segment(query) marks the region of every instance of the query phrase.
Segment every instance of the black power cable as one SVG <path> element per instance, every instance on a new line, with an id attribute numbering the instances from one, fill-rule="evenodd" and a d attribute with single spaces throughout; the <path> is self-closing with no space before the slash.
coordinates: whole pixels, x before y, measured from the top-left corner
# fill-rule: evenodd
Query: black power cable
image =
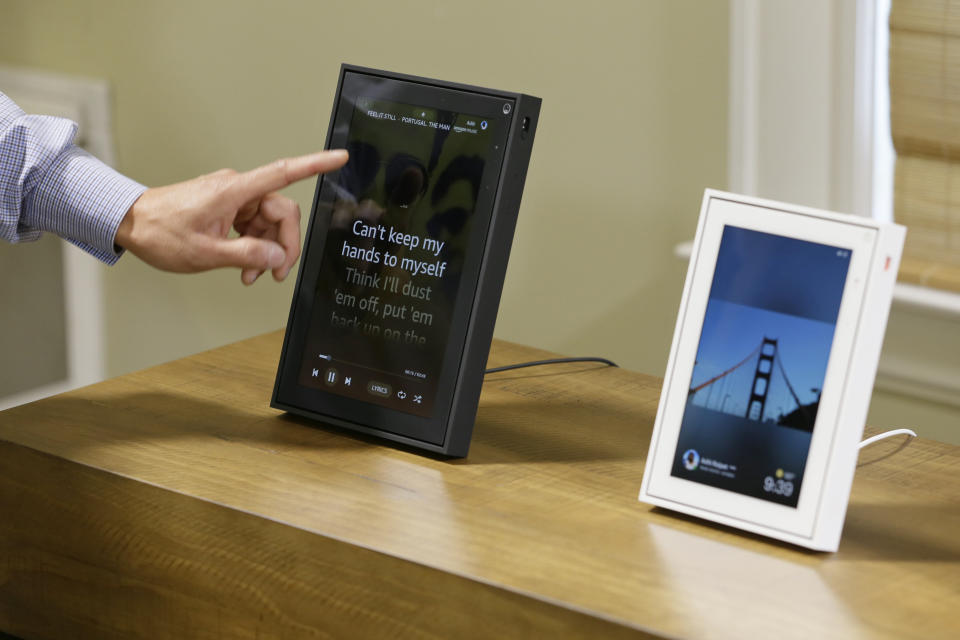
<path id="1" fill-rule="evenodd" d="M 614 367 L 618 367 L 618 365 L 612 361 L 604 358 L 596 357 L 571 357 L 567 358 L 560 358 L 550 359 L 520 363 L 487 369 L 484 375 L 498 372 L 523 368 L 537 366 L 564 363 L 589 362 L 599 362 Z"/>

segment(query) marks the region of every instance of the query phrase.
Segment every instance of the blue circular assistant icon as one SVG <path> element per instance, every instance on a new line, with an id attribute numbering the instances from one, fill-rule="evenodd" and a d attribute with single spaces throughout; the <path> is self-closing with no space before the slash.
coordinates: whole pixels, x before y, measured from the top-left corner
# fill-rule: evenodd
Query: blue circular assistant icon
<path id="1" fill-rule="evenodd" d="M 480 124 L 480 128 L 483 130 L 486 130 L 488 126 L 488 124 L 486 120 L 482 120 Z"/>
<path id="2" fill-rule="evenodd" d="M 695 470 L 699 466 L 700 456 L 698 452 L 693 449 L 688 449 L 682 456 L 684 467 L 688 470 Z"/>

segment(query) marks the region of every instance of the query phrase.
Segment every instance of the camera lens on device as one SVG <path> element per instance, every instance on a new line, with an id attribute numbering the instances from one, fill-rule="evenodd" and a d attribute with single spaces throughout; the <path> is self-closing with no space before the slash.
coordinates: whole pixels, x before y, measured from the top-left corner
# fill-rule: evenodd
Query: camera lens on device
<path id="1" fill-rule="evenodd" d="M 506 115 L 510 113 L 512 108 L 511 104 L 506 102 L 503 106 L 503 113 Z"/>

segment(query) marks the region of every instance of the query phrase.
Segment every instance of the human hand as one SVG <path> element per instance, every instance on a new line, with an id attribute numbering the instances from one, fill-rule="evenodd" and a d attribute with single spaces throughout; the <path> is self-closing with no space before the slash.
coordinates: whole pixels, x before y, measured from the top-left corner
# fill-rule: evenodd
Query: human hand
<path id="1" fill-rule="evenodd" d="M 221 267 L 240 267 L 242 283 L 250 285 L 267 269 L 271 269 L 275 280 L 282 281 L 300 256 L 300 211 L 297 203 L 275 192 L 304 178 L 338 169 L 347 162 L 346 150 L 334 150 L 280 160 L 243 173 L 225 169 L 184 182 L 146 190 L 125 215 L 116 233 L 115 243 L 158 269 L 183 273 L 199 272 Z M 232 226 L 240 237 L 227 238 Z"/>

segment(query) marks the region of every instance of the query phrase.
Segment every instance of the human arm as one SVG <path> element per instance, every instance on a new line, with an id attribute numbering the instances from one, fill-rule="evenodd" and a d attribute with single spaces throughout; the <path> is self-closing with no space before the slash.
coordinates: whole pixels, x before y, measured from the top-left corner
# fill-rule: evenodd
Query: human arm
<path id="1" fill-rule="evenodd" d="M 116 232 L 116 243 L 156 268 L 185 273 L 230 266 L 241 268 L 241 278 L 244 284 L 252 284 L 260 274 L 269 269 L 277 281 L 286 277 L 300 255 L 300 212 L 297 203 L 275 192 L 298 180 L 337 169 L 347 161 L 347 151 L 335 150 L 279 160 L 244 173 L 226 169 L 181 183 L 147 190 L 133 203 Z M 239 233 L 239 237 L 229 238 L 231 226 Z"/>
<path id="2" fill-rule="evenodd" d="M 72 143 L 78 125 L 62 118 L 27 115 L 5 95 L 0 92 L 0 238 L 12 242 L 35 240 L 46 230 L 67 239 L 108 264 L 114 264 L 126 248 L 153 267 L 176 272 L 195 272 L 226 266 L 241 267 L 241 281 L 250 285 L 265 269 L 271 269 L 276 280 L 285 278 L 300 254 L 299 207 L 293 201 L 275 192 L 291 183 L 344 165 L 348 156 L 341 150 L 281 160 L 246 173 L 224 170 L 172 185 L 150 189 L 121 175 Z M 239 234 L 239 238 L 227 238 L 232 226 Z"/>
<path id="3" fill-rule="evenodd" d="M 131 205 L 147 188 L 120 174 L 72 143 L 77 129 L 76 123 L 57 117 L 27 115 L 5 95 L 0 92 L 0 238 L 12 242 L 36 240 L 43 231 L 55 232 L 110 265 L 121 257 L 114 244 L 115 231 Z"/>

